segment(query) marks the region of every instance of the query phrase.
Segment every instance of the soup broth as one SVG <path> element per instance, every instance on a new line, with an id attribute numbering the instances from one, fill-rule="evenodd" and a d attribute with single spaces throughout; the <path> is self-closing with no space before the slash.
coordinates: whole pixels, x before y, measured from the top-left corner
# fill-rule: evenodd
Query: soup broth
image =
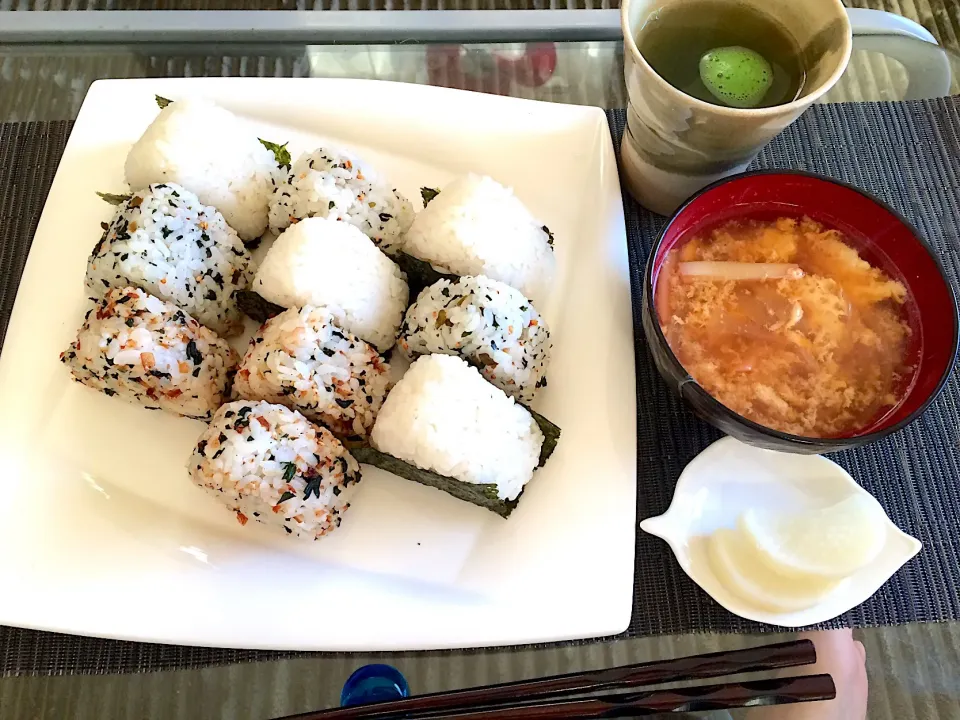
<path id="1" fill-rule="evenodd" d="M 756 107 L 766 107 L 788 103 L 800 96 L 806 75 L 799 46 L 789 32 L 776 20 L 752 8 L 725 0 L 692 0 L 685 2 L 675 2 L 655 11 L 645 20 L 636 37 L 638 49 L 654 70 L 669 83 L 682 92 L 712 104 L 727 105 L 710 92 L 701 78 L 700 59 L 709 51 L 725 47 L 746 47 L 766 59 L 773 71 L 772 83 Z"/>
<path id="2" fill-rule="evenodd" d="M 834 437 L 852 434 L 872 424 L 901 400 L 914 371 L 907 361 L 912 333 L 907 305 L 912 302 L 904 285 L 862 259 L 840 231 L 828 229 L 809 219 L 780 218 L 773 220 L 748 219 L 727 222 L 669 252 L 658 276 L 656 303 L 661 328 L 675 356 L 698 384 L 728 408 L 766 427 L 805 437 Z"/>

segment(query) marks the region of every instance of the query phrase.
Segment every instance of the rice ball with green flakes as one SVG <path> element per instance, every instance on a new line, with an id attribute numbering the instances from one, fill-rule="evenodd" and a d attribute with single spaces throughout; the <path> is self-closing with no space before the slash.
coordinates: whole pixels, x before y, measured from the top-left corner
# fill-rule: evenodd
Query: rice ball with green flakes
<path id="1" fill-rule="evenodd" d="M 133 287 L 109 289 L 87 313 L 76 339 L 60 357 L 76 381 L 110 396 L 116 396 L 152 410 L 164 410 L 188 417 L 208 420 L 227 397 L 231 374 L 239 358 L 227 343 L 174 305 Z"/>
<path id="2" fill-rule="evenodd" d="M 459 355 L 478 368 L 483 376 L 510 396 L 526 403 L 532 402 L 537 389 L 546 385 L 545 373 L 551 347 L 549 328 L 529 300 L 514 288 L 483 276 L 464 276 L 457 281 L 441 280 L 424 290 L 408 309 L 400 331 L 399 345 L 408 356 L 438 353 Z"/>
<path id="3" fill-rule="evenodd" d="M 295 222 L 310 217 L 325 217 L 347 222 L 355 226 L 385 252 L 392 253 L 400 249 L 403 236 L 413 221 L 415 213 L 411 202 L 355 156 L 343 150 L 331 148 L 321 148 L 298 157 L 284 179 L 279 182 L 271 201 L 269 218 L 271 227 L 278 232 Z"/>
<path id="4" fill-rule="evenodd" d="M 237 401 L 221 406 L 200 439 L 188 462 L 188 469 L 194 482 L 206 490 L 233 512 L 241 526 L 252 520 L 283 528 L 286 533 L 300 538 L 316 540 L 338 528 L 361 476 L 360 465 L 329 431 L 312 423 L 299 413 L 281 405 L 264 402 Z"/>
<path id="5" fill-rule="evenodd" d="M 194 192 L 204 204 L 216 207 L 244 241 L 250 241 L 260 236 L 267 227 L 268 207 L 279 168 L 274 154 L 262 144 L 250 127 L 229 111 L 205 99 L 184 99 L 172 102 L 165 106 L 130 150 L 125 163 L 125 178 L 131 188 L 141 188 L 153 183 L 176 183 Z"/>
<path id="6" fill-rule="evenodd" d="M 484 379 L 477 370 L 457 356 L 435 354 L 419 357 L 390 392 L 381 409 L 371 434 L 372 445 L 377 449 L 418 467 L 467 483 L 495 485 L 498 498 L 507 501 L 516 499 L 538 465 L 543 434 L 529 411 Z"/>
<path id="7" fill-rule="evenodd" d="M 234 293 L 247 287 L 253 279 L 253 263 L 250 255 L 235 232 L 215 208 L 203 205 L 195 194 L 174 183 L 153 184 L 135 193 L 121 205 L 88 260 L 86 283 L 92 293 L 100 295 L 109 287 L 137 286 L 160 298 L 174 303 L 221 336 L 235 335 L 243 330 L 243 319 Z"/>
<path id="8" fill-rule="evenodd" d="M 332 314 L 325 308 L 307 306 L 299 309 L 292 308 L 267 321 L 252 339 L 236 376 L 234 390 L 239 397 L 278 403 L 299 411 L 309 419 L 325 426 L 341 438 L 355 440 L 366 438 L 387 393 L 389 369 L 374 347 L 338 326 Z"/>
<path id="9" fill-rule="evenodd" d="M 546 226 L 535 218 L 511 190 L 489 177 L 469 174 L 454 181 L 442 189 L 417 216 L 404 239 L 403 252 L 430 263 L 442 271 L 459 275 L 482 275 L 505 283 L 517 289 L 536 303 L 543 303 L 548 296 L 556 265 L 552 235 Z"/>
<path id="10" fill-rule="evenodd" d="M 285 308 L 309 306 L 326 306 L 341 327 L 375 346 L 382 354 L 395 344 L 398 330 L 409 300 L 409 289 L 402 273 L 397 265 L 374 245 L 372 241 L 350 223 L 315 216 L 295 223 L 277 238 L 260 265 L 251 289 L 268 301 Z"/>

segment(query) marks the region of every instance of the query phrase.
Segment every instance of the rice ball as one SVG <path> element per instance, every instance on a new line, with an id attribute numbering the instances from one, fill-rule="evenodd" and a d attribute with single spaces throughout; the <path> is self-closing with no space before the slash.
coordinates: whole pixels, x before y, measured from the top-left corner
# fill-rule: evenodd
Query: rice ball
<path id="1" fill-rule="evenodd" d="M 542 304 L 548 296 L 556 265 L 552 244 L 552 236 L 547 227 L 535 219 L 513 192 L 490 177 L 469 174 L 458 179 L 442 189 L 417 216 L 404 239 L 403 251 L 448 272 L 459 275 L 482 275 L 505 283 L 519 290 L 534 302 Z"/>
<path id="2" fill-rule="evenodd" d="M 231 375 L 239 358 L 227 343 L 174 305 L 133 287 L 109 289 L 88 312 L 75 340 L 60 357 L 76 381 L 111 396 L 116 396 L 152 410 L 163 410 L 198 419 L 209 419 L 226 398 Z"/>
<path id="3" fill-rule="evenodd" d="M 267 226 L 268 207 L 279 167 L 274 154 L 261 143 L 251 129 L 229 111 L 203 99 L 185 99 L 172 102 L 164 107 L 130 150 L 125 163 L 125 178 L 131 188 L 141 188 L 153 183 L 174 182 L 192 191 L 206 204 L 218 209 L 243 240 L 249 241 L 260 236 Z"/>
<path id="4" fill-rule="evenodd" d="M 419 467 L 466 483 L 495 485 L 499 499 L 509 501 L 517 498 L 538 465 L 543 434 L 530 412 L 487 381 L 461 358 L 449 355 L 433 354 L 418 358 L 388 396 L 381 409 L 371 434 L 371 442 L 376 449 Z"/>
<path id="5" fill-rule="evenodd" d="M 315 217 L 303 220 L 291 226 L 276 239 L 258 269 L 251 289 L 270 302 L 283 307 L 326 306 L 340 326 L 372 344 L 382 353 L 393 347 L 409 298 L 409 289 L 402 273 L 397 265 L 376 247 L 372 241 L 351 224 L 326 218 Z"/>
<path id="6" fill-rule="evenodd" d="M 135 193 L 121 206 L 88 260 L 86 283 L 92 294 L 101 295 L 109 287 L 137 286 L 160 298 L 174 303 L 205 325 L 224 337 L 243 331 L 243 319 L 234 293 L 247 287 L 253 278 L 252 258 L 237 235 L 215 208 L 203 205 L 195 194 L 174 183 L 161 183 L 149 186 Z"/>
<path id="7" fill-rule="evenodd" d="M 343 439 L 358 440 L 367 437 L 386 394 L 390 369 L 373 347 L 354 335 L 339 328 L 328 309 L 308 306 L 299 309 L 292 308 L 267 321 L 251 340 L 236 376 L 234 390 L 239 397 L 278 403 L 299 411 L 310 420 L 320 423 Z"/>
<path id="8" fill-rule="evenodd" d="M 432 353 L 456 354 L 460 356 L 479 369 L 483 376 L 510 396 L 528 404 L 533 400 L 537 389 L 546 385 L 546 368 L 551 347 L 550 333 L 546 323 L 529 300 L 514 288 L 483 276 L 465 276 L 456 281 L 441 280 L 424 290 L 408 309 L 400 330 L 399 346 L 410 357 Z"/>
<path id="9" fill-rule="evenodd" d="M 310 217 L 325 217 L 347 222 L 355 226 L 385 252 L 392 253 L 400 249 L 403 236 L 413 221 L 415 213 L 412 203 L 355 156 L 343 150 L 331 148 L 320 148 L 298 157 L 284 179 L 279 182 L 271 201 L 269 217 L 271 229 L 279 231 L 300 220 Z"/>
<path id="10" fill-rule="evenodd" d="M 237 401 L 221 406 L 200 439 L 188 462 L 188 469 L 194 482 L 235 513 L 238 522 L 244 526 L 251 520 L 282 528 L 286 533 L 301 538 L 316 540 L 338 528 L 361 475 L 359 464 L 329 431 L 310 422 L 299 413 L 283 406 L 262 402 Z"/>

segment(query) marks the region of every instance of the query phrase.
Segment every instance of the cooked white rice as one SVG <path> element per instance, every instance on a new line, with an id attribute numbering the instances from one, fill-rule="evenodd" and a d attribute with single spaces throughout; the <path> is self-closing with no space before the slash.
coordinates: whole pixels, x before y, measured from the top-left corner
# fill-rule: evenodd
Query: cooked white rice
<path id="1" fill-rule="evenodd" d="M 392 253 L 399 250 L 403 235 L 413 222 L 415 212 L 411 202 L 355 156 L 341 149 L 320 148 L 297 158 L 284 180 L 279 182 L 271 201 L 269 219 L 271 228 L 279 231 L 300 220 L 310 217 L 327 217 L 348 222 L 358 228 L 385 252 Z"/>
<path id="2" fill-rule="evenodd" d="M 489 177 L 468 174 L 450 183 L 416 217 L 403 242 L 403 251 L 445 271 L 460 275 L 483 275 L 510 285 L 538 304 L 545 303 L 555 271 L 555 259 L 549 229 L 534 218 L 512 191 Z"/>
<path id="3" fill-rule="evenodd" d="M 162 110 L 129 152 L 125 166 L 126 181 L 132 189 L 142 188 L 152 183 L 174 182 L 192 191 L 206 204 L 216 207 L 245 241 L 260 237 L 267 225 L 268 205 L 273 192 L 278 165 L 272 152 L 262 145 L 252 130 L 230 112 L 207 100 L 186 99 L 172 102 Z"/>
<path id="4" fill-rule="evenodd" d="M 382 353 L 394 345 L 409 297 L 409 290 L 401 270 L 354 226 L 344 222 L 316 217 L 303 220 L 291 226 L 277 238 L 259 267 L 252 288 L 265 299 L 282 307 L 327 306 L 340 326 L 375 346 Z"/>
<path id="5" fill-rule="evenodd" d="M 310 422 L 299 413 L 283 406 L 262 402 L 237 401 L 222 406 L 200 438 L 188 464 L 192 479 L 235 513 L 239 522 L 244 525 L 251 519 L 269 525 L 282 526 L 286 532 L 302 538 L 317 539 L 339 527 L 343 513 L 349 508 L 349 499 L 361 477 L 359 464 L 329 431 Z"/>
<path id="6" fill-rule="evenodd" d="M 111 287 L 137 286 L 160 298 L 174 303 L 205 325 L 224 337 L 243 331 L 243 319 L 236 302 L 235 292 L 246 288 L 253 279 L 252 258 L 234 231 L 214 207 L 204 206 L 195 194 L 173 183 L 151 185 L 135 193 L 122 205 L 89 258 L 86 279 L 87 288 L 98 296 Z"/>
<path id="7" fill-rule="evenodd" d="M 249 400 L 263 400 L 296 409 L 309 419 L 325 426 L 342 438 L 361 439 L 368 435 L 386 394 L 390 367 L 381 358 L 376 349 L 356 336 L 339 328 L 330 312 L 325 308 L 307 306 L 301 309 L 292 308 L 267 321 L 252 339 L 235 378 L 234 390 L 236 395 Z"/>
<path id="8" fill-rule="evenodd" d="M 384 402 L 371 434 L 372 443 L 377 449 L 414 465 L 467 483 L 496 485 L 498 498 L 509 501 L 517 498 L 538 464 L 543 435 L 530 413 L 500 390 L 484 380 L 477 370 L 458 357 L 437 354 L 424 356 L 415 361 Z"/>
<path id="9" fill-rule="evenodd" d="M 209 419 L 227 396 L 230 373 L 237 364 L 238 356 L 227 343 L 174 305 L 163 301 L 137 288 L 110 288 L 88 312 L 75 340 L 60 357 L 78 382 L 112 396 L 117 396 L 152 410 L 160 409 L 194 418 Z"/>
<path id="10" fill-rule="evenodd" d="M 399 345 L 408 356 L 436 353 L 459 355 L 478 368 L 483 376 L 510 396 L 527 403 L 533 400 L 537 389 L 546 385 L 545 372 L 551 346 L 549 329 L 531 302 L 518 291 L 504 283 L 481 276 L 464 276 L 458 281 L 441 280 L 424 290 L 408 309 L 400 331 Z"/>

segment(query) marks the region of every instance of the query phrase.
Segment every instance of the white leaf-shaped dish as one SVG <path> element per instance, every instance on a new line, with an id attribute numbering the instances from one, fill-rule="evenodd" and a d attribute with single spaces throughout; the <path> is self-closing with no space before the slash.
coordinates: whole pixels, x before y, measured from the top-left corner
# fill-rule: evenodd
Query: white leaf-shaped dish
<path id="1" fill-rule="evenodd" d="M 921 542 L 900 530 L 887 518 L 886 542 L 877 559 L 844 581 L 818 604 L 797 612 L 777 613 L 753 606 L 725 588 L 711 569 L 707 554 L 708 536 L 717 529 L 735 527 L 737 519 L 748 507 L 775 511 L 812 509 L 834 504 L 854 493 L 870 495 L 840 466 L 822 456 L 791 454 L 756 448 L 727 437 L 712 444 L 687 465 L 679 478 L 670 507 L 665 514 L 640 522 L 641 529 L 666 541 L 686 574 L 723 607 L 736 615 L 759 622 L 789 627 L 799 627 L 827 621 L 857 606 L 869 598 L 904 564 L 921 550 Z"/>

